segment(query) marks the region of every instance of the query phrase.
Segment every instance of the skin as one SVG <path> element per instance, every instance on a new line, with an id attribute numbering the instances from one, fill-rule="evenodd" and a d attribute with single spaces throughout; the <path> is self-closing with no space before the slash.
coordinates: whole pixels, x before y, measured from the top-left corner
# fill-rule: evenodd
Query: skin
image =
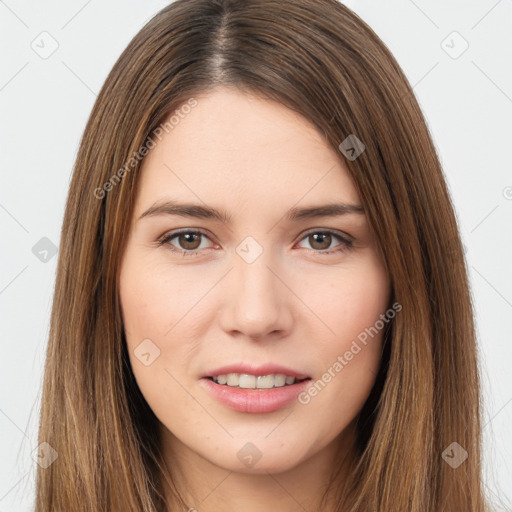
<path id="1" fill-rule="evenodd" d="M 342 356 L 365 328 L 372 327 L 389 305 L 390 281 L 364 212 L 287 222 L 285 215 L 290 208 L 341 202 L 361 205 L 359 195 L 339 153 L 330 147 L 310 122 L 278 103 L 222 87 L 196 97 L 198 105 L 152 148 L 144 161 L 129 235 L 120 270 L 120 294 L 125 331 L 133 372 L 144 397 L 160 422 L 165 461 L 188 505 L 201 512 L 246 510 L 252 512 L 315 510 L 331 470 L 343 461 L 344 471 L 349 471 L 354 461 L 355 421 L 374 383 L 381 355 L 382 332 L 372 338 L 307 405 L 296 401 L 272 413 L 252 414 L 234 411 L 221 404 L 203 388 L 200 378 L 205 372 L 227 364 L 241 362 L 283 364 L 311 376 L 315 383 Z M 227 210 L 232 217 L 232 223 L 164 214 L 139 218 L 149 207 L 169 199 Z M 161 351 L 159 356 L 146 367 L 134 353 L 143 339 L 150 339 Z M 250 235 L 264 250 L 250 265 L 235 250 Z M 263 456 L 252 468 L 243 464 L 236 455 L 248 441 L 255 445 Z M 159 238 L 179 228 L 202 229 L 207 235 L 187 238 L 177 237 L 158 247 Z M 349 249 L 336 237 L 315 241 L 311 234 L 331 230 L 353 241 Z M 196 255 L 182 257 L 180 250 L 199 250 Z M 325 255 L 321 251 L 345 249 Z"/>

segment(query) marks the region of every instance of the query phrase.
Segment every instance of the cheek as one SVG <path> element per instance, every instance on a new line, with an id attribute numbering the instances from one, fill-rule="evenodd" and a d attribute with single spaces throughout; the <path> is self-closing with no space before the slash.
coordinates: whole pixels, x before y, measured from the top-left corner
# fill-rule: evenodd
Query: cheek
<path id="1" fill-rule="evenodd" d="M 146 262 L 140 264 L 136 258 L 129 255 L 123 262 L 121 269 L 119 290 L 123 323 L 127 346 L 133 370 L 137 380 L 142 379 L 147 374 L 153 378 L 165 368 L 163 342 L 172 337 L 165 335 L 175 322 L 175 317 L 179 316 L 179 301 L 176 293 L 169 280 L 159 268 Z M 151 354 L 145 357 L 146 362 L 155 361 L 145 367 L 138 358 L 141 354 Z M 146 371 L 150 367 L 150 372 Z"/>
<path id="2" fill-rule="evenodd" d="M 173 327 L 185 318 L 194 294 L 193 288 L 175 279 L 171 280 L 165 273 L 162 265 L 139 264 L 127 258 L 121 270 L 120 281 L 120 298 L 124 329 L 131 367 L 139 388 L 153 411 L 161 421 L 165 421 L 165 416 L 169 410 L 169 396 L 173 397 L 173 406 L 178 410 L 186 410 L 191 406 L 190 401 L 179 382 L 183 381 L 182 371 L 186 370 L 190 357 L 190 346 L 175 334 L 181 325 L 173 332 Z"/>
<path id="3" fill-rule="evenodd" d="M 314 299 L 311 309 L 316 312 L 328 329 L 322 329 L 327 335 L 315 337 L 317 366 L 323 370 L 304 397 L 303 404 L 316 402 L 315 407 L 328 407 L 337 412 L 333 417 L 338 418 L 341 428 L 347 419 L 355 417 L 363 405 L 374 383 L 380 362 L 383 336 L 386 327 L 394 316 L 394 310 L 388 313 L 390 293 L 389 281 L 386 271 L 374 255 L 370 255 L 366 261 L 358 261 L 357 267 L 341 269 L 337 277 L 331 278 L 328 286 L 322 285 L 320 280 L 308 280 L 304 285 L 309 291 L 308 297 Z"/>
<path id="4" fill-rule="evenodd" d="M 327 327 L 332 339 L 339 340 L 333 344 L 342 350 L 346 343 L 355 338 L 366 329 L 372 327 L 389 306 L 390 292 L 390 284 L 386 270 L 373 253 L 368 253 L 365 258 L 358 260 L 352 265 L 339 269 L 338 273 L 330 272 L 327 286 L 324 279 L 312 278 L 305 283 L 302 293 L 310 299 L 312 308 L 324 322 Z"/>
<path id="5" fill-rule="evenodd" d="M 137 265 L 128 259 L 122 268 L 120 283 L 120 296 L 123 319 L 128 344 L 133 345 L 145 338 L 160 340 L 173 338 L 169 332 L 186 313 L 198 292 L 196 283 L 187 282 L 179 278 L 179 273 L 174 273 L 174 277 L 170 279 L 168 268 L 161 264 L 152 265 L 147 263 Z"/>

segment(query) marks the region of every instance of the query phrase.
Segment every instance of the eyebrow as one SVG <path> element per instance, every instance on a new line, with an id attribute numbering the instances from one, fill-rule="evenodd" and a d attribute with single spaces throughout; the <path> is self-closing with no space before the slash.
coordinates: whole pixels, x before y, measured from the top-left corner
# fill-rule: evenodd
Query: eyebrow
<path id="1" fill-rule="evenodd" d="M 162 203 L 153 205 L 141 214 L 138 220 L 148 217 L 163 215 L 174 215 L 186 217 L 217 220 L 229 224 L 233 218 L 226 211 L 196 204 L 188 203 L 180 203 L 176 201 L 167 201 Z M 303 219 L 326 217 L 335 217 L 347 214 L 364 214 L 364 210 L 362 206 L 354 204 L 340 203 L 330 203 L 325 205 L 299 208 L 297 207 L 292 208 L 286 213 L 285 217 L 287 221 L 291 222 Z"/>

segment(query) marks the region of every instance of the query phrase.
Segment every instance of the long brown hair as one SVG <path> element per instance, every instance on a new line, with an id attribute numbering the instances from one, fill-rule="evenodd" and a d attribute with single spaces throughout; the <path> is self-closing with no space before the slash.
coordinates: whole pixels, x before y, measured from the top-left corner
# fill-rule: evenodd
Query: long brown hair
<path id="1" fill-rule="evenodd" d="M 156 418 L 140 393 L 130 368 L 118 295 L 118 268 L 127 237 L 141 166 L 141 149 L 154 142 L 169 116 L 215 86 L 232 87 L 276 101 L 307 117 L 336 151 L 347 137 L 355 135 L 366 147 L 355 160 L 338 150 L 357 187 L 366 213 L 391 277 L 393 299 L 403 307 L 386 334 L 380 369 L 373 389 L 358 419 L 358 460 L 350 481 L 339 482 L 335 470 L 330 485 L 339 511 L 418 512 L 485 511 L 481 470 L 481 407 L 473 312 L 464 257 L 454 212 L 439 160 L 424 118 L 407 79 L 383 42 L 355 13 L 335 0 L 177 0 L 155 15 L 132 40 L 110 72 L 91 113 L 78 152 L 64 217 L 44 381 L 39 439 L 55 449 L 59 457 L 47 468 L 38 467 L 36 512 L 166 511 L 163 488 L 167 476 L 161 456 Z M 457 468 L 447 462 L 446 450 L 450 448 L 469 455 Z"/>

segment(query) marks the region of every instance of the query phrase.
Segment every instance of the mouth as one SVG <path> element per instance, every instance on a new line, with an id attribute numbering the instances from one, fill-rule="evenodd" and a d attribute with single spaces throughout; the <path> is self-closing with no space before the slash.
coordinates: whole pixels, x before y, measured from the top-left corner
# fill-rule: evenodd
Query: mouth
<path id="1" fill-rule="evenodd" d="M 205 376 L 200 379 L 203 389 L 224 406 L 237 412 L 262 414 L 276 411 L 296 401 L 298 396 L 306 389 L 312 379 L 308 377 L 283 374 L 274 374 L 256 375 L 244 373 L 222 373 L 217 375 Z"/>
<path id="2" fill-rule="evenodd" d="M 259 389 L 266 390 L 276 388 L 288 387 L 311 379 L 310 377 L 300 378 L 291 375 L 281 374 L 256 375 L 245 373 L 229 373 L 205 377 L 209 380 L 219 385 L 231 388 L 240 389 Z"/>

